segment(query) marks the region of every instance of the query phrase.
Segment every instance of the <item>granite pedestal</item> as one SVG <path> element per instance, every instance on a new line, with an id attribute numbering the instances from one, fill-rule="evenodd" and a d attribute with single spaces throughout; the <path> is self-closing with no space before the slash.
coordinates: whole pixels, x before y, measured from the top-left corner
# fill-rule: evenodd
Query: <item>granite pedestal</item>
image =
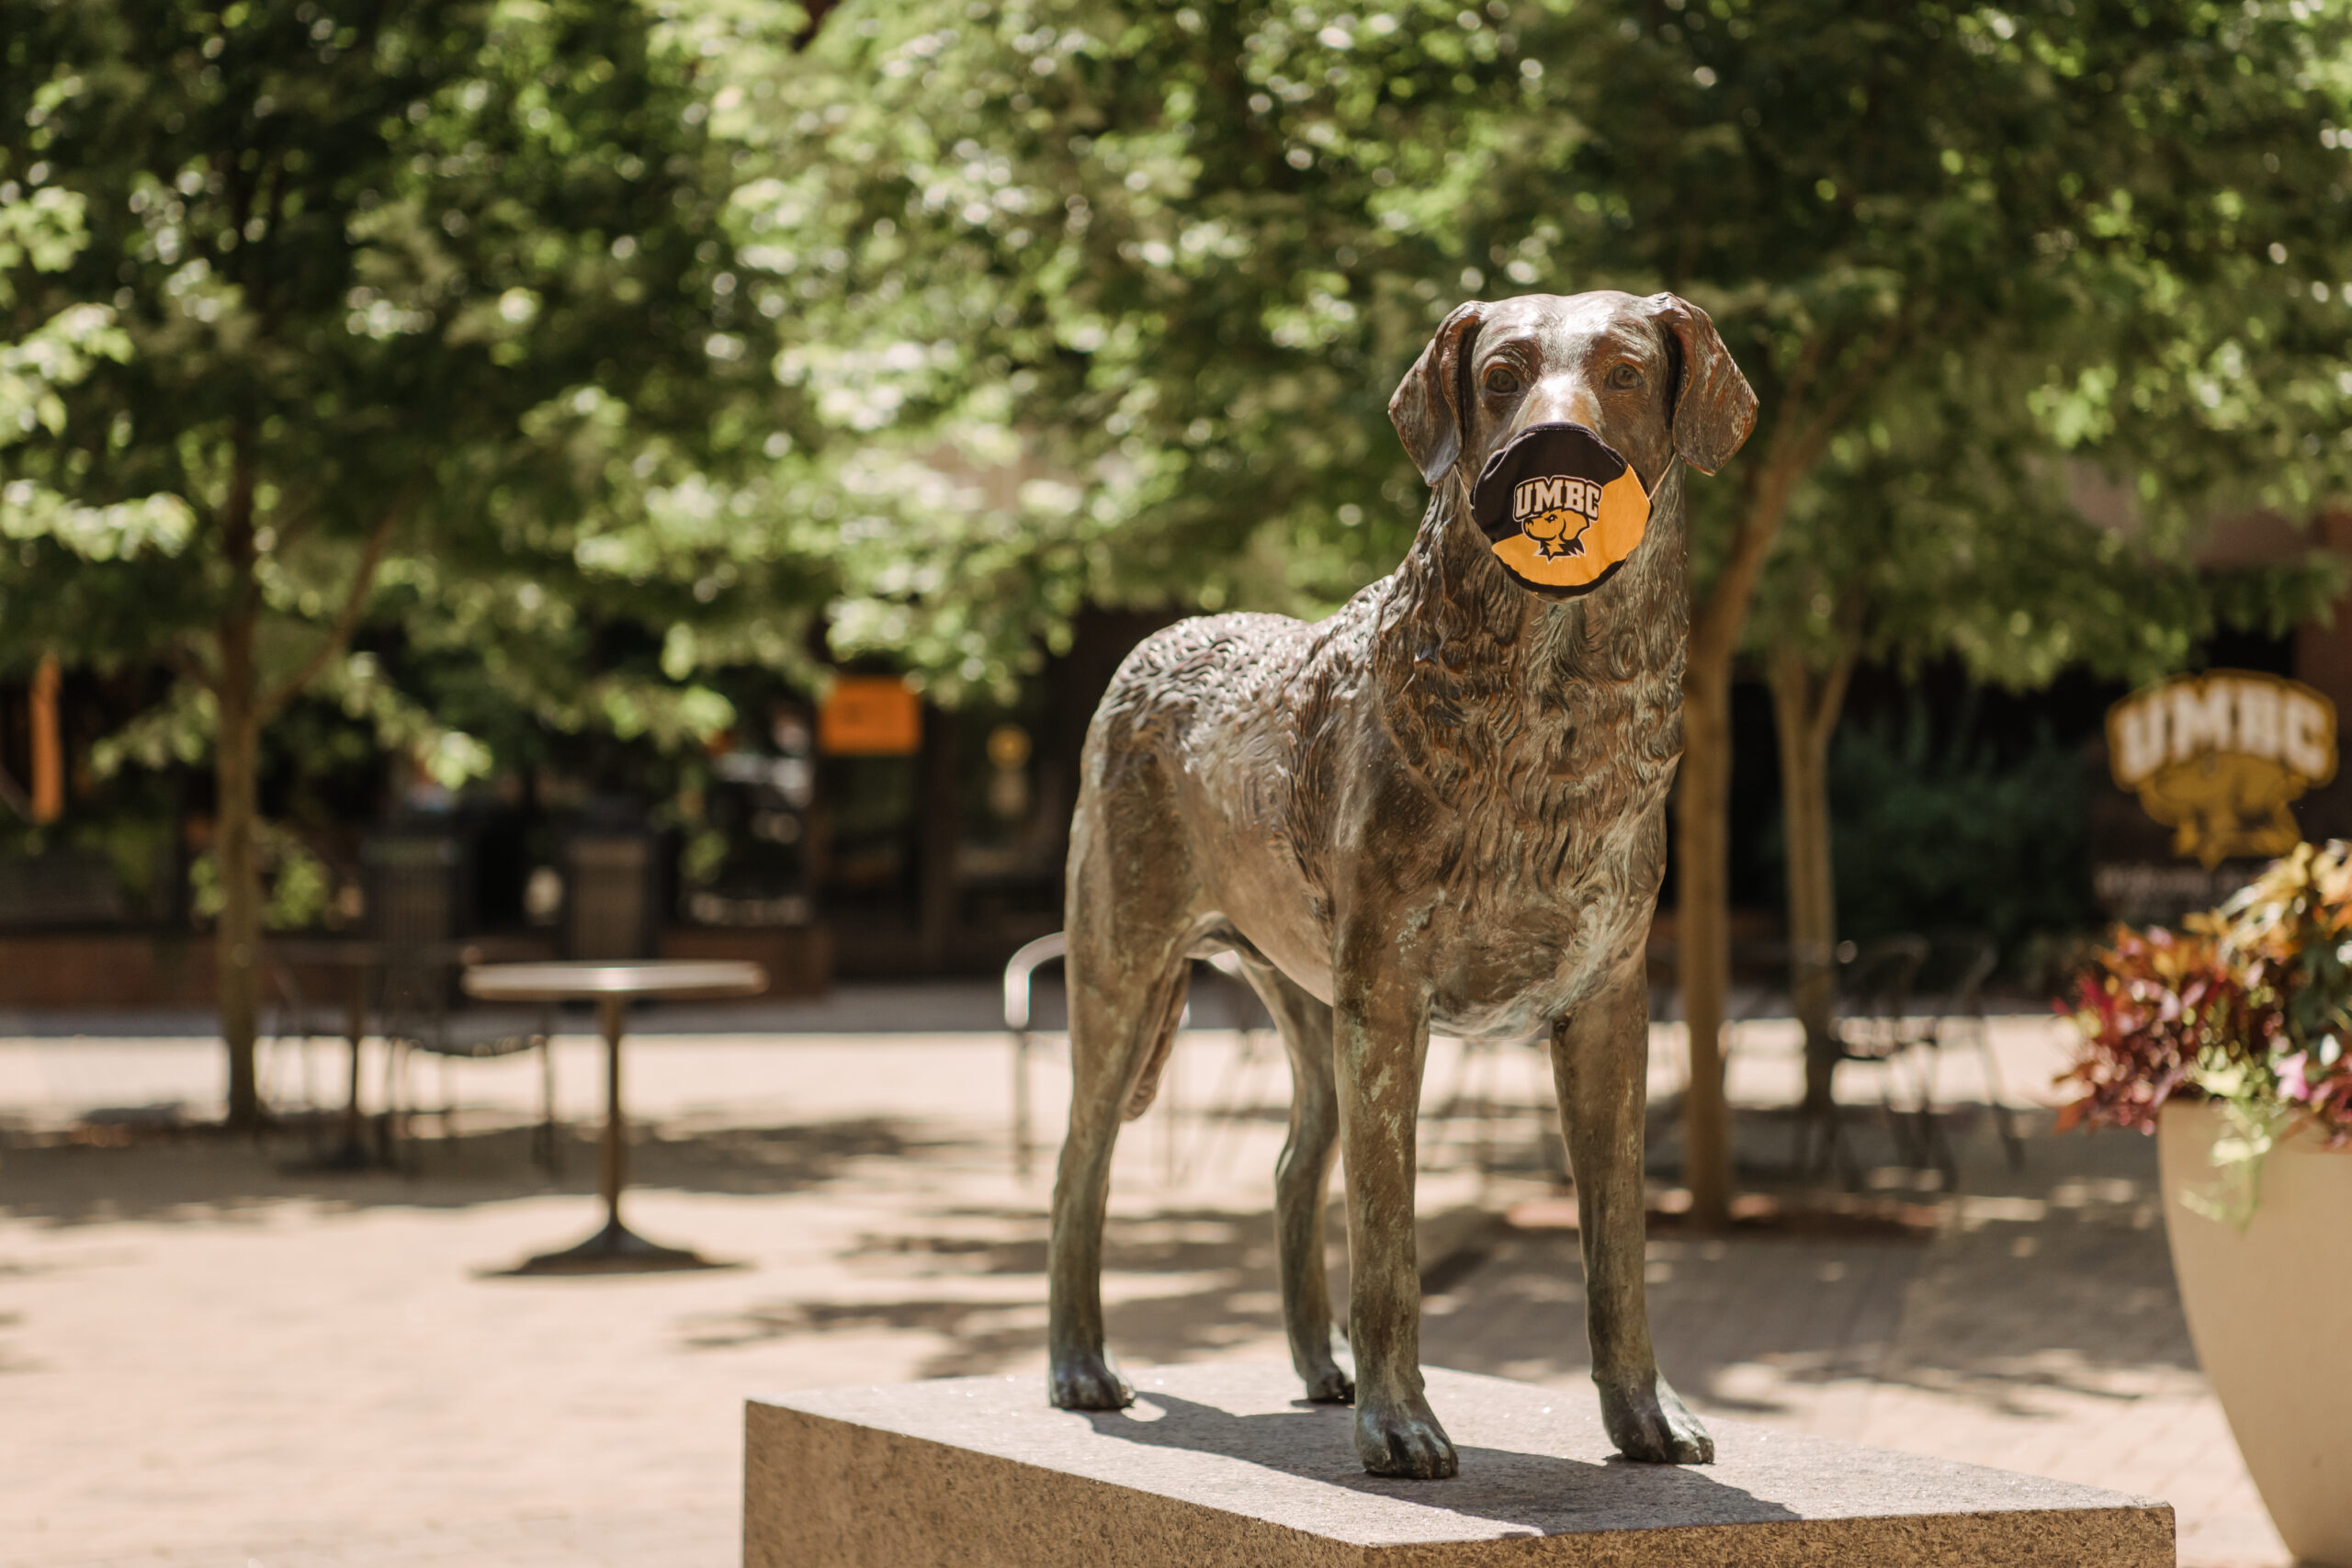
<path id="1" fill-rule="evenodd" d="M 1392 1481 L 1364 1475 L 1354 1454 L 1349 1409 L 1306 1404 L 1287 1365 L 1227 1364 L 1129 1370 L 1140 1399 L 1126 1412 L 1075 1413 L 1049 1409 L 1039 1376 L 816 1390 L 753 1401 L 748 1405 L 745 1568 L 1176 1568 L 1576 1564 L 1600 1568 L 2173 1568 L 2173 1512 L 2162 1502 L 1713 1419 L 1717 1462 L 1681 1468 L 1634 1465 L 1614 1458 L 1589 1389 L 1563 1392 L 1434 1369 L 1426 1373 L 1430 1402 L 1460 1450 L 1460 1477 L 1442 1482 Z"/>

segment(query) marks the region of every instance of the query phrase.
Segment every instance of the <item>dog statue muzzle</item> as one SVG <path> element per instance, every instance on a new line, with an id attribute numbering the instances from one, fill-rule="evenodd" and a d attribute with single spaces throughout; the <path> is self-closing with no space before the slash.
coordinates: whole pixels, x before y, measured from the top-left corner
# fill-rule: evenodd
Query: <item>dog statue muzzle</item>
<path id="1" fill-rule="evenodd" d="M 1651 499 L 1631 464 L 1591 429 L 1570 422 L 1531 425 L 1493 455 L 1472 492 L 1472 513 L 1497 558 L 1517 583 L 1544 597 L 1564 600 L 1588 593 L 1606 581 L 1642 543 L 1651 515 Z"/>

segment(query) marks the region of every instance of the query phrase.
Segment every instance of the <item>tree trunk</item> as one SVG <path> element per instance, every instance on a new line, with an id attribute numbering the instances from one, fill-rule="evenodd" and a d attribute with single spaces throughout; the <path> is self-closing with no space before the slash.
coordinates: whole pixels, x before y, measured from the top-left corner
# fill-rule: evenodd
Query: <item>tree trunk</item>
<path id="1" fill-rule="evenodd" d="M 250 425 L 235 431 L 230 492 L 220 516 L 222 555 L 229 572 L 228 594 L 217 626 L 215 858 L 224 901 L 216 933 L 216 997 L 228 1064 L 226 1123 L 234 1130 L 254 1130 L 262 1121 L 255 1060 L 261 953 L 262 899 L 257 833 L 258 804 L 257 761 L 262 703 L 255 645 L 261 603 L 254 513 L 256 489 L 255 433 Z"/>
<path id="2" fill-rule="evenodd" d="M 243 593 L 219 624 L 219 673 L 214 851 L 224 900 L 216 934 L 216 983 L 220 1029 L 228 1057 L 227 1122 L 232 1129 L 252 1130 L 262 1118 L 255 1062 L 259 991 L 262 893 L 256 829 L 258 730 L 254 647 L 256 615 Z"/>
<path id="3" fill-rule="evenodd" d="M 1837 930 L 1826 758 L 1854 660 L 1850 652 L 1841 653 L 1828 671 L 1815 671 L 1793 646 L 1783 644 L 1773 648 L 1767 660 L 1768 682 L 1772 696 L 1782 788 L 1787 861 L 1789 942 L 1792 1004 L 1804 1033 L 1806 1068 L 1804 1109 L 1816 1112 L 1828 1105 L 1837 1057 L 1834 1021 Z"/>
<path id="4" fill-rule="evenodd" d="M 252 1129 L 263 1120 L 254 1063 L 262 955 L 263 904 L 259 847 L 258 752 L 261 728 L 320 674 L 348 643 L 368 603 L 373 582 L 403 513 L 405 497 L 394 496 L 365 541 L 341 610 L 296 671 L 271 688 L 263 687 L 255 643 L 263 605 L 257 567 L 263 542 L 254 523 L 258 482 L 258 431 L 243 423 L 232 434 L 233 458 L 228 497 L 219 517 L 222 556 L 229 580 L 226 601 L 214 628 L 218 678 L 212 686 L 217 713 L 215 843 L 223 902 L 216 945 L 216 984 L 220 1026 L 228 1057 L 227 1122 L 233 1128 Z"/>
<path id="5" fill-rule="evenodd" d="M 1679 962 L 1684 1012 L 1690 1027 L 1690 1081 L 1685 1108 L 1685 1182 L 1692 1194 L 1692 1222 L 1703 1228 L 1728 1224 L 1733 1166 L 1721 1044 L 1729 977 L 1728 807 L 1732 758 L 1730 718 L 1733 666 L 1759 576 L 1779 533 L 1794 489 L 1818 458 L 1852 406 L 1906 336 L 1909 321 L 1899 316 L 1869 345 L 1823 406 L 1808 406 L 1816 371 L 1844 359 L 1838 344 L 1821 337 L 1807 344 L 1798 356 L 1797 372 L 1777 396 L 1772 432 L 1762 462 L 1742 469 L 1743 497 L 1726 555 L 1707 593 L 1694 596 L 1684 689 L 1685 739 L 1676 807 Z"/>
<path id="6" fill-rule="evenodd" d="M 64 767 L 59 709 L 61 671 L 54 654 L 42 657 L 29 689 L 31 757 L 29 817 L 37 825 L 53 822 L 62 814 L 64 803 Z"/>
<path id="7" fill-rule="evenodd" d="M 1689 1041 L 1689 1082 L 1685 1102 L 1685 1183 L 1692 1196 L 1691 1221 L 1703 1229 L 1728 1225 L 1733 1179 L 1731 1129 L 1724 1077 L 1722 1037 L 1730 979 L 1728 812 L 1732 766 L 1731 702 L 1735 660 L 1760 571 L 1778 532 L 1792 491 L 1810 458 L 1787 459 L 1775 455 L 1755 472 L 1728 556 L 1709 593 L 1693 604 L 1684 687 L 1684 745 L 1676 794 L 1678 965 Z"/>
<path id="8" fill-rule="evenodd" d="M 935 974 L 947 964 L 956 915 L 955 857 L 960 833 L 956 793 L 957 773 L 953 714 L 925 705 L 918 799 L 917 901 L 919 952 L 925 970 Z"/>
<path id="9" fill-rule="evenodd" d="M 1720 1043 L 1729 979 L 1727 813 L 1731 761 L 1730 706 L 1731 662 L 1728 653 L 1702 660 L 1695 646 L 1684 688 L 1685 740 L 1676 795 L 1677 964 L 1683 1010 L 1689 1032 L 1689 1080 L 1684 1101 L 1685 1182 L 1692 1194 L 1692 1222 L 1709 1229 L 1727 1224 L 1733 1179 L 1730 1133 Z"/>

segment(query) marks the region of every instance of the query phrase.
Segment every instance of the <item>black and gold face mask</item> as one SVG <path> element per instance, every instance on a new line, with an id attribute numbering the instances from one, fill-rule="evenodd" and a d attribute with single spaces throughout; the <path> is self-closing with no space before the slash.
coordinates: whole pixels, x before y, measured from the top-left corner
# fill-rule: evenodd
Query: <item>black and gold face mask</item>
<path id="1" fill-rule="evenodd" d="M 1521 585 L 1546 597 L 1566 599 L 1590 592 L 1611 574 L 1642 542 L 1650 515 L 1650 498 L 1630 463 L 1592 431 L 1576 423 L 1555 423 L 1531 426 L 1491 457 L 1472 492 L 1473 515 L 1505 570 Z"/>

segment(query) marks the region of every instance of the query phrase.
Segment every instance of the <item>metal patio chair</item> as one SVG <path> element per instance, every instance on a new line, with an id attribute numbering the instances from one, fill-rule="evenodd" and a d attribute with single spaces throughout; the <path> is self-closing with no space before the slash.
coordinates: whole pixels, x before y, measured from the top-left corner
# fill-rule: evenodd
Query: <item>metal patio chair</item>
<path id="1" fill-rule="evenodd" d="M 274 1119 L 301 1121 L 314 1153 L 322 1142 L 325 1122 L 313 1058 L 312 1043 L 323 1040 L 335 1048 L 345 1047 L 347 1021 L 342 1010 L 301 984 L 296 967 L 274 956 L 264 959 L 266 1007 L 261 1039 L 263 1052 L 257 1074 L 262 1099 Z M 290 1066 L 297 1088 L 290 1090 L 286 1082 Z"/>
<path id="2" fill-rule="evenodd" d="M 1809 1177 L 1838 1168 L 1850 1189 L 1862 1185 L 1861 1168 L 1846 1135 L 1846 1119 L 1835 1094 L 1836 1078 L 1849 1066 L 1873 1068 L 1880 1074 L 1881 1107 L 1902 1159 L 1918 1164 L 1917 1122 L 1897 1108 L 1894 1080 L 1901 1059 L 1919 1043 L 1909 1018 L 1912 986 L 1931 947 L 1924 937 L 1905 933 L 1876 941 L 1839 954 L 1845 971 L 1838 976 L 1839 1010 L 1833 1026 L 1836 1053 L 1830 1102 L 1824 1110 L 1801 1114 L 1797 1122 L 1797 1168 Z"/>
<path id="3" fill-rule="evenodd" d="M 532 1159 L 551 1175 L 560 1174 L 560 1149 L 552 1052 L 557 1013 L 553 1004 L 539 1007 L 451 1006 L 456 976 L 469 958 L 421 952 L 387 967 L 382 1001 L 382 1034 L 390 1045 L 385 1100 L 388 1124 L 404 1143 L 410 1120 L 420 1115 L 437 1116 L 440 1137 L 450 1137 L 458 1108 L 449 1074 L 454 1062 L 500 1059 L 535 1051 L 538 1054 L 541 1115 L 531 1134 Z M 417 1108 L 410 1090 L 411 1059 L 418 1052 L 438 1060 L 439 1106 Z"/>
<path id="4" fill-rule="evenodd" d="M 1938 1073 L 1944 1052 L 1973 1047 L 1977 1053 L 1984 1077 L 1988 1100 L 2010 1169 L 2022 1169 L 2025 1148 L 2003 1089 L 1986 1021 L 1984 991 L 1998 963 L 1998 949 L 1988 938 L 1971 936 L 1954 941 L 1959 958 L 1952 984 L 1934 1007 L 1909 1026 L 1909 1045 L 1917 1056 L 1917 1145 L 1923 1156 L 1957 1185 L 1957 1160 L 1935 1102 Z"/>

